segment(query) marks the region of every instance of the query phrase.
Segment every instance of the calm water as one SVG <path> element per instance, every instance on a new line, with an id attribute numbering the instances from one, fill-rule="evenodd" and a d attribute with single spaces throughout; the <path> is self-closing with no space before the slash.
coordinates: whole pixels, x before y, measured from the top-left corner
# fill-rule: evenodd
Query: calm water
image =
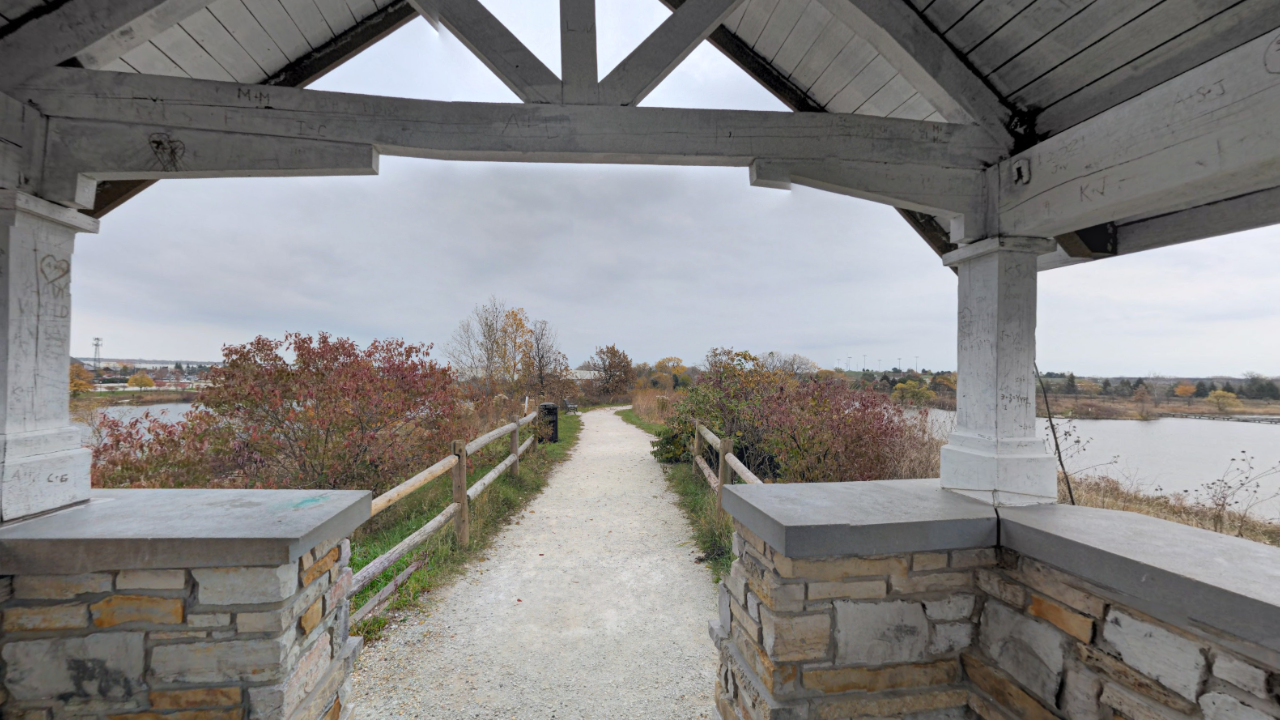
<path id="1" fill-rule="evenodd" d="M 178 420 L 193 406 L 189 403 L 162 403 L 153 405 L 137 406 L 112 406 L 104 409 L 109 416 L 127 420 L 139 417 L 149 411 L 156 416 L 161 416 L 172 421 Z M 76 424 L 81 427 L 83 441 L 87 443 L 90 441 L 89 426 Z"/>

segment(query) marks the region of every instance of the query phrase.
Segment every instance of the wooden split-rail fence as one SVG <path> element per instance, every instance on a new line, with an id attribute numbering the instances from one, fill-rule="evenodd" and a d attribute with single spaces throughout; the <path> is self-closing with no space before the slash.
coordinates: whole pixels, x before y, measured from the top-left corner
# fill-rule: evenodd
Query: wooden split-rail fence
<path id="1" fill-rule="evenodd" d="M 519 429 L 531 423 L 538 416 L 536 411 L 523 417 L 513 417 L 512 422 L 484 434 L 469 442 L 454 440 L 450 455 L 373 500 L 370 518 L 377 515 L 431 481 L 451 471 L 453 502 L 439 514 L 387 552 L 375 559 L 355 574 L 348 597 L 354 596 L 389 568 L 428 540 L 452 521 L 459 544 L 465 547 L 469 543 L 470 504 L 504 472 L 510 469 L 516 477 L 519 473 L 519 457 L 536 441 L 536 434 L 519 443 Z M 467 458 L 493 442 L 509 436 L 510 454 L 468 489 L 467 484 Z M 370 615 L 378 613 L 416 570 L 420 569 L 427 559 L 423 557 L 408 566 L 374 596 L 351 615 L 350 622 L 354 624 Z"/>
<path id="2" fill-rule="evenodd" d="M 722 503 L 723 487 L 732 483 L 735 475 L 747 484 L 763 484 L 762 480 L 749 470 L 733 452 L 733 440 L 729 438 L 719 438 L 701 423 L 695 423 L 693 460 L 716 495 L 717 514 L 722 513 Z M 718 453 L 718 470 L 713 471 L 704 458 L 704 447 L 714 450 Z"/>

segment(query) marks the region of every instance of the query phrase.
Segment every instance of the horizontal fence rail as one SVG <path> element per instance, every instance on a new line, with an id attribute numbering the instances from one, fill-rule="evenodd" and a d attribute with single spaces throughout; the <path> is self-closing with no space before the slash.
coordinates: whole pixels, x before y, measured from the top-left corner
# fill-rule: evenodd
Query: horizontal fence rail
<path id="1" fill-rule="evenodd" d="M 460 543 L 467 544 L 469 534 L 469 503 L 477 499 L 503 472 L 513 468 L 515 473 L 519 473 L 519 457 L 535 443 L 535 437 L 530 437 L 520 444 L 518 439 L 519 429 L 532 423 L 539 415 L 535 411 L 480 436 L 465 444 L 461 441 L 454 441 L 455 452 L 373 500 L 370 517 L 375 516 L 431 481 L 452 471 L 454 482 L 454 501 L 439 514 L 387 552 L 375 559 L 354 575 L 348 597 L 354 596 L 397 562 L 427 541 L 453 520 Z M 504 460 L 487 473 L 470 488 L 466 489 L 466 461 L 468 456 L 504 437 L 510 438 L 511 452 Z M 381 610 L 410 576 L 426 562 L 425 557 L 409 565 L 350 617 L 353 624 Z"/>
<path id="2" fill-rule="evenodd" d="M 762 480 L 749 470 L 733 453 L 733 444 L 731 439 L 718 437 L 711 430 L 699 423 L 695 423 L 694 444 L 694 452 L 695 464 L 702 473 L 717 497 L 717 512 L 722 512 L 722 504 L 723 486 L 733 483 L 734 474 L 747 484 L 763 484 Z M 706 446 L 716 450 L 719 454 L 718 473 L 713 471 L 703 456 L 703 445 L 705 441 Z"/>

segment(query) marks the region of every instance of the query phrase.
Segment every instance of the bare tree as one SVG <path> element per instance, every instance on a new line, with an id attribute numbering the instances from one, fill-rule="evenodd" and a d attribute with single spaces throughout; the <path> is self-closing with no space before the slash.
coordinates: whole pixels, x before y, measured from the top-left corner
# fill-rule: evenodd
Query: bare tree
<path id="1" fill-rule="evenodd" d="M 522 383 L 529 348 L 531 332 L 527 315 L 522 308 L 508 308 L 505 302 L 492 295 L 486 304 L 476 306 L 470 314 L 461 321 L 445 351 L 462 379 L 479 384 L 486 395 L 517 390 Z"/>
<path id="2" fill-rule="evenodd" d="M 544 398 L 553 397 L 558 398 L 566 395 L 569 378 L 569 364 L 566 356 L 558 347 L 558 332 L 545 320 L 538 320 L 532 324 L 529 346 L 528 367 L 532 388 L 537 396 Z"/>
<path id="3" fill-rule="evenodd" d="M 629 390 L 634 378 L 634 371 L 631 360 L 625 352 L 620 350 L 614 344 L 601 348 L 597 348 L 595 354 L 590 361 L 591 365 L 590 369 L 596 372 L 597 376 L 595 380 L 596 386 L 602 394 L 612 397 L 624 394 Z"/>
<path id="4" fill-rule="evenodd" d="M 760 359 L 761 368 L 770 371 L 781 372 L 795 376 L 809 375 L 818 372 L 820 368 L 817 363 L 806 357 L 798 354 L 786 354 L 770 352 Z"/>

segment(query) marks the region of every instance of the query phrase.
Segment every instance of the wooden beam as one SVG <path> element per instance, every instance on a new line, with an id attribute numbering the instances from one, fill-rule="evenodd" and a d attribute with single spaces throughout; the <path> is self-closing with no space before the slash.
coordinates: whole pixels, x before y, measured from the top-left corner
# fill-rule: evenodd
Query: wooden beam
<path id="1" fill-rule="evenodd" d="M 563 101 L 567 104 L 595 104 L 599 102 L 599 79 L 598 74 L 595 0 L 560 0 L 561 69 Z"/>
<path id="2" fill-rule="evenodd" d="M 1001 164 L 1000 232 L 1011 235 L 1053 236 L 1112 221 L 1119 225 L 1132 219 L 1178 211 L 1280 185 L 1280 134 L 1275 133 L 1275 117 L 1280 114 L 1280 32 L 1274 31 L 1066 131 Z M 1015 168 L 1020 168 L 1024 182 L 1014 182 Z"/>
<path id="3" fill-rule="evenodd" d="M 904 163 L 887 163 L 868 161 L 826 161 L 803 163 L 784 161 L 758 160 L 751 165 L 751 185 L 787 189 L 792 183 L 937 216 L 968 216 L 973 223 L 982 224 L 988 206 L 984 174 L 981 170 L 950 168 Z"/>
<path id="4" fill-rule="evenodd" d="M 367 96 L 165 77 L 59 68 L 22 89 L 20 97 L 36 104 L 46 116 L 185 129 L 323 140 L 372 145 L 385 154 L 430 158 L 499 161 L 619 163 L 746 166 L 756 159 L 859 160 L 979 169 L 998 160 L 1002 150 L 978 127 L 851 115 L 593 106 L 557 106 L 443 102 Z"/>
<path id="5" fill-rule="evenodd" d="M 561 81 L 512 33 L 478 0 L 409 0 L 410 4 L 429 21 L 442 23 L 524 102 L 560 104 L 562 98 Z"/>
<path id="6" fill-rule="evenodd" d="M 1279 224 L 1280 220 L 1280 186 L 1164 215 L 1158 216 L 1119 226 L 1117 230 L 1117 252 L 1122 255 Z"/>
<path id="7" fill-rule="evenodd" d="M 899 0 L 818 0 L 837 18 L 868 41 L 950 123 L 977 123 L 1008 149 L 1027 144 L 1030 128 L 963 60 L 909 3 Z"/>
<path id="8" fill-rule="evenodd" d="M 71 0 L 67 2 L 51 2 L 40 6 L 0 30 L 0 91 L 12 88 L 63 62 L 83 55 L 82 64 L 91 67 L 104 64 L 207 5 L 208 0 Z"/>
<path id="9" fill-rule="evenodd" d="M 735 10 L 742 4 L 745 0 L 690 0 L 682 5 L 600 82 L 600 101 L 605 104 L 636 105 L 665 79 L 669 73 L 673 70 Z"/>

